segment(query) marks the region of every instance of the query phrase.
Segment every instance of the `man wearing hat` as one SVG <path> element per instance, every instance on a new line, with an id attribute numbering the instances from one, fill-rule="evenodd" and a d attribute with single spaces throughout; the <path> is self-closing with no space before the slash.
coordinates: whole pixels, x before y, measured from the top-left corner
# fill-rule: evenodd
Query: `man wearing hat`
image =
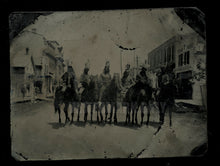
<path id="1" fill-rule="evenodd" d="M 146 74 L 147 69 L 144 67 L 142 67 L 140 72 L 136 77 L 136 81 L 139 82 L 139 81 L 143 84 L 148 84 L 148 78 Z"/>
<path id="2" fill-rule="evenodd" d="M 84 118 L 85 122 L 87 121 L 88 109 L 87 110 L 88 106 L 89 101 L 90 103 L 89 98 L 89 87 L 90 79 L 90 75 L 88 74 L 90 66 L 88 61 L 87 63 L 86 61 L 85 66 L 83 73 L 80 77 L 80 82 L 82 86 L 83 89 L 81 95 L 81 102 L 85 103 L 84 112 Z"/>
<path id="3" fill-rule="evenodd" d="M 125 71 L 124 71 L 122 79 L 121 78 L 122 86 L 125 87 L 127 90 L 127 88 L 131 88 L 129 87 L 135 83 L 132 77 L 132 74 L 130 68 L 130 64 L 127 64 L 126 67 Z"/>
<path id="4" fill-rule="evenodd" d="M 102 103 L 100 107 L 100 111 L 101 119 L 102 121 L 102 109 L 105 105 L 105 119 L 107 122 L 107 113 L 108 115 L 107 105 L 110 101 L 109 100 L 109 94 L 108 94 L 106 89 L 109 85 L 111 81 L 110 68 L 110 63 L 111 62 L 107 61 L 106 62 L 103 73 L 101 73 L 99 82 L 100 84 L 99 101 L 103 102 Z"/>
<path id="5" fill-rule="evenodd" d="M 90 80 L 90 77 L 88 73 L 90 68 L 89 62 L 87 62 L 86 64 L 85 62 L 85 67 L 83 73 L 80 77 L 80 83 L 82 84 L 83 88 L 87 88 L 89 84 Z"/>

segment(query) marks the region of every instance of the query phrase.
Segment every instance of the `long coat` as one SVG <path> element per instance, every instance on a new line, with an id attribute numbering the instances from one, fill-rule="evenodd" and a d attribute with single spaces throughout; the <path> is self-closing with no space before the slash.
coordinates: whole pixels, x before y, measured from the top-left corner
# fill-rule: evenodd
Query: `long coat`
<path id="1" fill-rule="evenodd" d="M 99 85 L 100 89 L 99 96 L 100 101 L 104 102 L 108 102 L 109 100 L 109 93 L 107 89 L 106 89 L 109 85 L 111 81 L 111 75 L 109 73 L 107 74 L 102 73 L 100 76 L 99 81 Z"/>

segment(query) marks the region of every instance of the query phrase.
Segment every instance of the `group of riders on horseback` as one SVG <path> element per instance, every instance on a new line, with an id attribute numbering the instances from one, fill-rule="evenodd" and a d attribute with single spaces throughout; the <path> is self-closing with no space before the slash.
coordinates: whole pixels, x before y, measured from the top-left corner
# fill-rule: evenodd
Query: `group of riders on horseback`
<path id="1" fill-rule="evenodd" d="M 57 88 L 56 88 L 54 101 L 55 111 L 59 113 L 59 122 L 61 122 L 60 112 L 61 114 L 61 105 L 64 104 L 64 111 L 66 119 L 66 123 L 69 121 L 73 122 L 74 112 L 75 107 L 78 111 L 77 122 L 79 120 L 81 104 L 84 103 L 84 121 L 87 122 L 88 112 L 88 106 L 91 105 L 91 122 L 93 122 L 93 108 L 97 113 L 97 121 L 98 123 L 109 120 L 110 124 L 112 121 L 113 111 L 114 109 L 114 123 L 117 124 L 117 110 L 120 103 L 127 108 L 126 113 L 125 124 L 132 122 L 138 124 L 137 115 L 139 108 L 141 109 L 141 125 L 143 124 L 144 108 L 146 106 L 148 111 L 146 124 L 149 124 L 150 111 L 152 106 L 156 106 L 159 110 L 160 124 L 164 124 L 164 117 L 166 109 L 169 108 L 170 126 L 172 125 L 171 116 L 172 110 L 174 103 L 175 90 L 176 88 L 174 83 L 175 77 L 173 70 L 175 66 L 172 64 L 161 68 L 156 77 L 156 81 L 153 81 L 147 74 L 147 69 L 143 66 L 134 80 L 129 64 L 126 65 L 126 68 L 121 79 L 118 73 L 114 73 L 113 78 L 111 78 L 110 71 L 110 64 L 107 60 L 103 72 L 99 75 L 89 75 L 89 63 L 86 63 L 83 73 L 80 78 L 78 83 L 74 70 L 70 67 L 67 72 L 64 73 Z M 72 106 L 71 121 L 68 115 L 68 108 L 71 103 Z M 108 114 L 108 103 L 111 106 L 109 119 L 107 118 Z M 102 113 L 102 112 L 104 106 L 105 108 L 105 120 Z M 132 119 L 130 122 L 130 115 L 132 112 Z"/>

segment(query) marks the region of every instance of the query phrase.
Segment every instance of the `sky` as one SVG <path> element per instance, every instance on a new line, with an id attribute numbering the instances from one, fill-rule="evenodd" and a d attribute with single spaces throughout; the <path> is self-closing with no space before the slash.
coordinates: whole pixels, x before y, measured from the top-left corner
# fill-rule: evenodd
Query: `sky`
<path id="1" fill-rule="evenodd" d="M 186 34 L 194 31 L 180 19 L 175 13 L 173 8 L 165 8 L 163 9 L 141 9 L 127 10 L 85 11 L 63 12 L 55 12 L 52 14 L 45 16 L 39 16 L 35 23 L 28 26 L 23 30 L 29 30 L 36 29 L 36 32 L 42 35 L 47 39 L 56 41 L 63 46 L 64 60 L 69 59 L 72 63 L 73 68 L 78 76 L 82 73 L 86 62 L 90 61 L 90 74 L 99 74 L 103 71 L 105 63 L 108 59 L 110 62 L 110 70 L 111 74 L 121 72 L 120 60 L 120 56 L 122 56 L 122 63 L 123 71 L 127 62 L 134 66 L 134 60 L 137 56 L 140 63 L 147 59 L 147 54 L 152 50 L 170 38 L 177 34 Z M 133 51 L 126 50 L 122 51 L 117 45 L 128 48 L 137 48 Z"/>

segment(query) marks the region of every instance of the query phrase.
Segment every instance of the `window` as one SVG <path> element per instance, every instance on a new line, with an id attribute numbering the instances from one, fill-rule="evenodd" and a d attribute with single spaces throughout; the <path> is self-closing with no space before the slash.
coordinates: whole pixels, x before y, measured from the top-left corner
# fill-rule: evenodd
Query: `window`
<path id="1" fill-rule="evenodd" d="M 167 50 L 167 62 L 170 62 L 171 60 L 171 47 L 168 47 Z"/>
<path id="2" fill-rule="evenodd" d="M 179 60 L 178 65 L 181 66 L 183 65 L 183 54 L 180 54 L 179 56 Z"/>
<path id="3" fill-rule="evenodd" d="M 156 67 L 159 63 L 159 51 L 157 51 L 155 55 L 156 57 Z"/>
<path id="4" fill-rule="evenodd" d="M 185 58 L 185 64 L 189 64 L 190 52 L 188 50 L 186 53 L 185 51 L 184 57 L 185 55 L 184 60 Z"/>
<path id="5" fill-rule="evenodd" d="M 153 57 L 153 65 L 155 68 L 156 64 L 156 54 L 154 52 Z"/>
<path id="6" fill-rule="evenodd" d="M 159 53 L 159 63 L 162 64 L 162 50 L 160 50 Z"/>
<path id="7" fill-rule="evenodd" d="M 183 65 L 186 65 L 186 51 L 184 54 L 183 61 Z"/>
<path id="8" fill-rule="evenodd" d="M 181 66 L 186 65 L 190 63 L 190 52 L 188 51 L 186 52 L 183 53 L 185 54 L 180 54 L 179 57 L 178 65 Z"/>
<path id="9" fill-rule="evenodd" d="M 164 50 L 164 64 L 166 64 L 167 60 L 167 53 L 166 55 L 167 52 L 165 48 Z"/>
<path id="10" fill-rule="evenodd" d="M 174 53 L 175 55 L 175 50 L 174 45 L 172 45 L 171 56 L 172 61 L 174 61 L 174 56 L 175 58 Z"/>

